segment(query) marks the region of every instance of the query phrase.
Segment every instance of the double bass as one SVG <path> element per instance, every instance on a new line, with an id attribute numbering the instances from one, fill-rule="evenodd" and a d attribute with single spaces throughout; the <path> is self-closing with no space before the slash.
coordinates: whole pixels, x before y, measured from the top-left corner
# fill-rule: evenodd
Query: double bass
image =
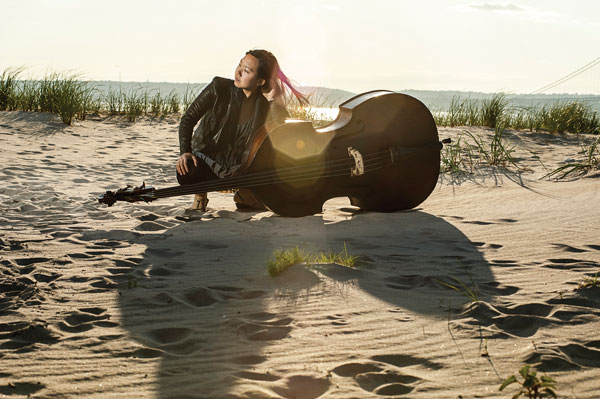
<path id="1" fill-rule="evenodd" d="M 351 204 L 367 211 L 391 212 L 414 208 L 426 199 L 435 187 L 439 175 L 441 143 L 438 138 L 437 128 L 431 113 L 423 103 L 411 96 L 387 90 L 375 90 L 357 95 L 341 104 L 337 118 L 325 126 L 315 129 L 311 122 L 291 120 L 271 129 L 263 128 L 255 132 L 246 158 L 236 174 L 225 178 L 217 178 L 207 169 L 207 180 L 200 183 L 160 189 L 144 186 L 136 187 L 128 186 L 115 192 L 109 191 L 98 197 L 99 202 L 110 206 L 117 201 L 149 201 L 172 196 L 247 187 L 269 210 L 282 216 L 298 217 L 320 213 L 324 202 L 333 197 L 349 197 Z"/>

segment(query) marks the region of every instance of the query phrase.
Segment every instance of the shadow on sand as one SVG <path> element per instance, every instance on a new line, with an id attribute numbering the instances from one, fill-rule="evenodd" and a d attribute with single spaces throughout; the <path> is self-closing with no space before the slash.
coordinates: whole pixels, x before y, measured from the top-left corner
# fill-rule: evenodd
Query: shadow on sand
<path id="1" fill-rule="evenodd" d="M 326 380 L 292 377 L 268 392 L 262 391 L 252 383 L 278 381 L 280 376 L 252 371 L 266 359 L 269 348 L 290 335 L 296 327 L 293 314 L 272 313 L 270 303 L 282 297 L 301 297 L 326 278 L 340 285 L 353 287 L 396 308 L 438 318 L 448 318 L 448 297 L 456 303 L 469 301 L 443 283 L 476 289 L 481 300 L 488 301 L 495 296 L 513 294 L 517 288 L 499 286 L 479 249 L 489 243 L 472 242 L 457 228 L 443 219 L 420 211 L 389 213 L 360 213 L 338 223 L 326 223 L 320 215 L 296 219 L 273 216 L 251 221 L 237 221 L 226 217 L 209 220 L 192 220 L 159 233 L 129 235 L 129 242 L 148 246 L 142 256 L 117 261 L 114 273 L 120 277 L 119 305 L 122 313 L 123 326 L 142 346 L 132 355 L 139 358 L 160 358 L 159 398 L 288 397 L 318 397 L 330 388 Z M 361 256 L 364 265 L 354 270 L 334 265 L 296 266 L 276 278 L 270 278 L 263 267 L 275 249 L 299 246 L 311 250 L 340 250 L 345 243 L 352 254 Z M 119 232 L 112 231 L 108 236 L 118 236 Z"/>

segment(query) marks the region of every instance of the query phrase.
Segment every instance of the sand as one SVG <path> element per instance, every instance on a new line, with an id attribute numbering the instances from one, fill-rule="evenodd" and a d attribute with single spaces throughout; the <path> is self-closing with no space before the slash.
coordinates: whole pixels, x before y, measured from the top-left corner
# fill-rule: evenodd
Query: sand
<path id="1" fill-rule="evenodd" d="M 441 398 L 507 398 L 517 391 L 516 384 L 498 393 L 501 382 L 526 364 L 557 380 L 557 393 L 564 398 L 597 398 L 600 391 L 600 288 L 577 290 L 577 285 L 600 270 L 600 192 L 597 175 L 558 182 L 538 179 L 568 159 L 578 159 L 580 145 L 594 138 L 509 131 L 505 136 L 516 148 L 523 171 L 484 167 L 465 177 L 442 176 L 432 195 L 415 210 L 390 214 L 359 212 L 344 197 L 327 201 L 322 214 L 299 218 L 283 218 L 268 212 L 237 213 L 230 193 L 211 193 L 208 212 L 189 211 L 190 195 L 143 204 L 119 203 L 109 208 L 94 199 L 106 190 L 143 182 L 161 188 L 174 185 L 178 120 L 144 120 L 131 125 L 115 119 L 87 120 L 67 128 L 50 115 L 0 112 L 0 155 L 2 160 L 0 198 L 0 397 L 73 398 L 369 398 L 380 397 Z M 333 264 L 297 265 L 273 279 L 264 268 L 274 250 L 297 246 L 312 251 L 341 251 L 345 246 L 363 262 L 355 269 Z M 476 302 L 440 282 L 458 285 L 457 280 L 480 292 Z M 440 129 L 440 138 L 454 137 L 465 129 L 484 138 L 491 131 L 478 128 Z"/>

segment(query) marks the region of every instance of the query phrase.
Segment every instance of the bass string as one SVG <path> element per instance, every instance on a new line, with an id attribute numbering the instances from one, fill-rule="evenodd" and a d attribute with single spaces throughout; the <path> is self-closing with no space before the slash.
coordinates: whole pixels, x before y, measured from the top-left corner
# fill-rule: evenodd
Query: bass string
<path id="1" fill-rule="evenodd" d="M 342 166 L 346 171 L 349 166 L 355 165 L 354 161 L 349 159 L 330 161 L 318 164 L 318 163 L 308 165 L 291 167 L 281 169 L 274 171 L 261 172 L 252 174 L 215 180 L 194 184 L 187 185 L 184 187 L 191 187 L 198 192 L 204 192 L 200 190 L 213 191 L 221 189 L 233 188 L 237 186 L 247 186 L 258 180 L 262 182 L 266 179 L 270 182 L 283 179 L 294 178 L 296 174 L 305 175 L 308 173 L 313 173 L 310 178 L 319 177 L 328 177 L 328 175 L 320 172 L 323 170 L 323 165 L 332 165 L 336 164 L 336 168 L 331 168 L 327 169 L 328 173 L 337 171 Z M 169 188 L 155 190 L 156 195 L 161 197 L 174 196 L 179 194 L 183 186 L 176 186 Z M 369 154 L 363 158 L 365 164 L 382 158 L 379 154 L 388 154 L 385 158 L 389 158 L 388 150 Z M 313 174 L 317 171 L 317 175 Z"/>
<path id="2" fill-rule="evenodd" d="M 306 165 L 302 165 L 267 171 L 237 176 L 201 183 L 198 184 L 217 182 L 221 182 L 228 185 L 222 187 L 233 187 L 237 184 L 238 185 L 246 184 L 247 179 L 264 178 L 270 178 L 281 177 L 290 173 L 306 173 L 316 169 L 319 171 L 328 166 L 343 164 L 345 167 L 354 165 L 353 159 L 344 158 L 342 159 Z M 367 154 L 363 156 L 363 161 L 366 163 L 381 158 L 383 153 L 385 159 L 386 158 L 392 160 L 390 148 L 377 152 Z M 401 154 L 418 152 L 423 150 L 431 145 L 426 144 L 418 147 L 409 147 Z M 162 190 L 176 189 L 180 186 L 169 188 Z M 234 186 L 229 186 L 231 184 Z"/>
<path id="3" fill-rule="evenodd" d="M 245 175 L 223 178 L 200 183 L 187 185 L 197 188 L 203 185 L 208 184 L 212 186 L 216 185 L 225 189 L 228 187 L 245 186 L 256 179 L 269 179 L 289 177 L 295 174 L 304 174 L 316 171 L 320 173 L 323 169 L 323 164 L 328 166 L 335 165 L 339 168 L 341 166 L 346 168 L 355 164 L 353 160 L 349 159 L 338 160 L 312 164 L 308 165 L 296 166 Z M 379 154 L 387 154 L 387 159 L 389 156 L 388 150 L 369 154 L 364 157 L 362 161 L 371 162 L 381 158 Z M 182 186 L 177 186 L 156 190 L 163 193 L 177 192 Z M 328 170 L 334 170 L 331 166 Z"/>
<path id="4" fill-rule="evenodd" d="M 330 173 L 337 173 L 340 169 L 347 172 L 349 166 L 355 165 L 352 160 L 343 160 L 346 164 L 327 169 L 327 173 L 322 173 L 322 167 L 306 166 L 301 170 L 296 167 L 292 169 L 297 169 L 290 172 L 286 168 L 275 171 L 270 171 L 267 173 L 260 173 L 232 178 L 228 178 L 187 185 L 185 187 L 190 187 L 197 192 L 212 191 L 223 189 L 233 188 L 242 186 L 245 187 L 252 185 L 256 182 L 273 182 L 279 180 L 287 180 L 296 178 L 296 175 L 305 176 L 312 179 L 316 177 L 328 177 Z M 183 185 L 159 190 L 155 190 L 155 196 L 161 197 L 180 195 L 183 189 Z M 376 156 L 369 156 L 366 162 L 372 162 L 382 157 Z"/>
<path id="5" fill-rule="evenodd" d="M 295 181 L 342 176 L 348 176 L 347 167 L 354 165 L 353 160 L 347 159 L 343 159 L 319 163 L 285 168 L 274 171 L 261 172 L 247 175 L 216 180 L 183 186 L 179 186 L 153 191 L 153 197 L 158 198 L 201 192 L 223 190 L 242 186 L 247 187 L 269 184 L 278 180 Z M 363 156 L 364 163 L 385 159 L 387 161 L 391 160 L 391 155 L 389 147 L 388 149 Z M 329 168 L 326 174 L 321 173 L 322 165 L 335 165 L 340 165 L 334 168 Z M 409 149 L 410 153 L 421 150 L 424 146 Z M 306 173 L 313 170 L 312 174 L 308 175 Z M 338 173 L 338 171 L 343 171 L 343 173 Z M 380 154 L 386 154 L 382 157 Z"/>
<path id="6" fill-rule="evenodd" d="M 153 194 L 157 198 L 162 198 L 170 196 L 190 194 L 201 192 L 216 191 L 226 188 L 218 181 L 212 181 L 210 182 L 176 187 L 176 191 L 171 191 L 165 194 L 162 190 L 158 190 Z M 291 175 L 284 178 L 280 178 L 277 180 L 283 180 L 290 183 L 308 180 L 313 180 L 317 178 L 326 178 L 344 176 L 348 176 L 348 168 L 338 168 L 329 170 L 326 174 L 317 173 L 309 174 L 301 174 Z M 386 160 L 380 157 L 378 161 L 371 161 L 365 168 L 365 174 L 384 167 Z M 272 184 L 275 180 L 265 178 L 245 182 L 244 187 L 254 187 L 264 185 Z"/>
<path id="7" fill-rule="evenodd" d="M 334 168 L 330 168 L 327 173 L 323 173 L 319 170 L 309 174 L 305 173 L 279 174 L 274 174 L 273 177 L 269 176 L 264 176 L 260 178 L 252 179 L 246 179 L 233 182 L 229 181 L 214 180 L 207 182 L 182 186 L 177 186 L 169 189 L 155 190 L 153 195 L 158 198 L 179 195 L 196 192 L 202 192 L 222 190 L 243 186 L 244 187 L 249 187 L 257 185 L 269 184 L 274 182 L 283 180 L 288 181 L 293 181 L 311 179 L 348 175 L 348 167 L 350 165 Z M 385 159 L 381 157 L 376 157 L 366 165 L 370 165 L 379 159 Z"/>
<path id="8" fill-rule="evenodd" d="M 200 191 L 197 188 L 188 186 L 182 186 L 183 189 L 176 195 L 194 194 Z M 300 177 L 295 179 L 290 180 L 286 180 L 286 182 L 293 183 L 298 182 L 306 180 L 313 180 L 309 177 Z M 368 173 L 373 171 L 384 167 L 383 162 L 378 165 L 373 167 L 368 168 L 365 172 Z M 257 182 L 247 187 L 254 187 L 271 184 L 273 182 L 267 181 L 262 182 Z M 343 173 L 332 174 L 327 177 L 348 176 L 347 171 Z M 155 196 L 155 198 L 163 198 L 166 196 Z M 215 189 L 206 189 L 206 191 L 215 191 Z"/>

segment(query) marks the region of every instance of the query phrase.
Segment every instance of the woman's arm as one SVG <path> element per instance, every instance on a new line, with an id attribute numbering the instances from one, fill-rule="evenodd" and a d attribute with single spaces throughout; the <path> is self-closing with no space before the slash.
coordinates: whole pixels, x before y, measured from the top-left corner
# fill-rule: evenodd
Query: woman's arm
<path id="1" fill-rule="evenodd" d="M 193 129 L 203 115 L 213 104 L 216 97 L 216 87 L 215 78 L 202 90 L 202 91 L 190 106 L 184 114 L 181 119 L 179 127 L 179 133 L 180 155 L 186 153 L 191 153 L 192 149 L 191 144 Z"/>
<path id="2" fill-rule="evenodd" d="M 272 82 L 262 91 L 263 96 L 268 100 L 269 104 L 269 112 L 267 118 L 267 123 L 271 124 L 273 123 L 277 124 L 281 124 L 285 122 L 285 119 L 290 117 L 285 105 L 282 92 L 279 84 Z"/>

